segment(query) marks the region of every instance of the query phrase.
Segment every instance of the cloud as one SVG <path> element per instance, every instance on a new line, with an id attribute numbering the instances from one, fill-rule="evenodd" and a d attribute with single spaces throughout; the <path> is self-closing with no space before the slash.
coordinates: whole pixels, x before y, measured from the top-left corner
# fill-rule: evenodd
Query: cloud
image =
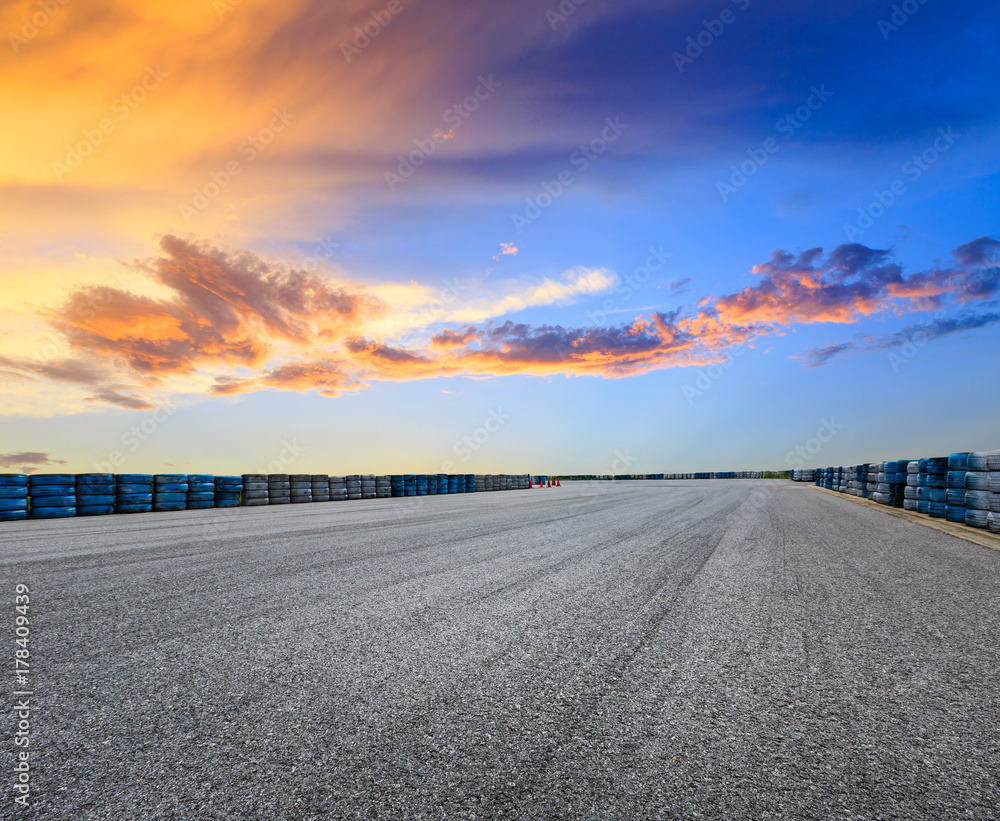
<path id="1" fill-rule="evenodd" d="M 18 467 L 22 469 L 22 472 L 29 473 L 35 472 L 39 467 L 51 464 L 67 464 L 66 460 L 61 460 L 51 459 L 48 453 L 40 452 L 29 452 L 26 451 L 17 453 L 0 454 L 0 466 L 5 467 Z"/>
<path id="2" fill-rule="evenodd" d="M 807 368 L 816 368 L 827 364 L 834 358 L 843 353 L 858 353 L 884 351 L 902 348 L 909 345 L 922 347 L 931 341 L 957 333 L 990 327 L 1000 323 L 1000 312 L 987 312 L 983 313 L 969 313 L 947 318 L 937 318 L 926 322 L 912 324 L 898 331 L 875 338 L 861 337 L 849 342 L 832 344 L 809 350 L 802 357 Z"/>
<path id="3" fill-rule="evenodd" d="M 161 242 L 159 256 L 130 265 L 152 284 L 150 295 L 111 287 L 77 289 L 61 306 L 44 314 L 65 337 L 71 354 L 43 363 L 0 357 L 0 365 L 36 379 L 75 383 L 89 390 L 86 403 L 104 403 L 131 410 L 149 409 L 149 390 L 184 379 L 189 389 L 224 397 L 258 390 L 315 391 L 329 398 L 364 388 L 373 381 L 402 381 L 452 376 L 577 375 L 620 378 L 664 368 L 697 366 L 720 361 L 729 348 L 806 323 L 853 324 L 877 314 L 938 313 L 925 327 L 930 339 L 991 324 L 993 314 L 973 311 L 971 304 L 987 305 L 998 288 L 998 269 L 990 266 L 1000 242 L 983 236 L 954 250 L 955 264 L 907 274 L 888 251 L 847 243 L 829 251 L 814 247 L 796 255 L 780 249 L 752 270 L 757 280 L 734 293 L 700 298 L 688 307 L 646 314 L 620 325 L 586 328 L 528 324 L 503 317 L 532 306 L 567 304 L 583 296 L 605 293 L 619 281 L 613 271 L 577 267 L 557 279 L 504 282 L 500 291 L 482 296 L 456 285 L 434 305 L 434 291 L 417 283 L 382 288 L 381 294 L 242 251 L 230 251 L 168 235 Z M 806 367 L 818 367 L 847 352 L 869 351 L 904 343 L 894 337 L 875 341 L 863 338 L 821 346 L 801 356 Z"/>
<path id="4" fill-rule="evenodd" d="M 518 252 L 518 248 L 512 243 L 500 242 L 501 251 L 492 257 L 494 261 L 499 261 L 501 256 L 510 255 L 516 256 Z"/>

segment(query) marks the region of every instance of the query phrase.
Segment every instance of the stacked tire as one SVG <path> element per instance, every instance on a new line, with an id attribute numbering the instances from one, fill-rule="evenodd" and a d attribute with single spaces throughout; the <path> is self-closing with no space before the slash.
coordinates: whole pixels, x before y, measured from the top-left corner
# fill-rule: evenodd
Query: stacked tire
<path id="1" fill-rule="evenodd" d="M 21 474 L 0 474 L 0 521 L 19 521 L 29 519 L 29 508 L 28 491 L 29 479 L 27 475 Z"/>
<path id="2" fill-rule="evenodd" d="M 390 498 L 394 495 L 392 491 L 392 479 L 388 476 L 376 476 L 375 480 L 376 498 Z"/>
<path id="3" fill-rule="evenodd" d="M 208 475 L 191 474 L 187 476 L 188 486 L 186 503 L 187 509 L 209 509 L 215 507 L 215 475 Z"/>
<path id="4" fill-rule="evenodd" d="M 990 451 L 988 459 L 989 479 L 992 496 L 991 505 L 991 512 L 988 518 L 987 527 L 990 533 L 1000 534 L 1000 451 Z"/>
<path id="5" fill-rule="evenodd" d="M 30 518 L 37 519 L 66 518 L 76 516 L 76 488 L 74 476 L 65 474 L 42 474 L 29 476 L 28 493 Z"/>
<path id="6" fill-rule="evenodd" d="M 919 461 L 912 460 L 906 464 L 906 483 L 903 489 L 903 509 L 917 512 L 917 494 L 919 483 Z"/>
<path id="7" fill-rule="evenodd" d="M 972 527 L 983 529 L 987 529 L 989 517 L 992 509 L 992 497 L 989 468 L 989 452 L 974 452 L 969 454 L 968 463 L 968 471 L 966 475 L 966 505 L 965 524 Z"/>
<path id="8" fill-rule="evenodd" d="M 487 488 L 487 475 L 476 474 L 474 478 L 475 484 L 475 492 L 486 492 Z"/>
<path id="9" fill-rule="evenodd" d="M 404 483 L 404 495 L 408 497 L 415 496 L 417 495 L 417 476 L 412 474 L 403 475 Z"/>
<path id="10" fill-rule="evenodd" d="M 311 475 L 299 474 L 289 475 L 289 486 L 290 502 L 295 504 L 312 502 L 312 482 Z"/>
<path id="11" fill-rule="evenodd" d="M 464 477 L 457 475 L 448 475 L 448 490 L 449 494 L 464 492 Z M 460 485 L 462 489 L 460 491 Z"/>
<path id="12" fill-rule="evenodd" d="M 948 460 L 947 488 L 946 501 L 946 521 L 965 524 L 966 504 L 966 475 L 968 471 L 969 452 L 952 453 Z"/>
<path id="13" fill-rule="evenodd" d="M 244 488 L 242 477 L 238 476 L 214 476 L 214 507 L 219 508 L 237 507 L 241 505 Z"/>
<path id="14" fill-rule="evenodd" d="M 360 475 L 347 475 L 346 480 L 347 500 L 358 500 L 362 498 L 362 492 L 361 479 Z"/>
<path id="15" fill-rule="evenodd" d="M 465 486 L 464 493 L 473 493 L 477 491 L 476 483 L 476 476 L 473 474 L 468 474 L 464 476 L 465 480 Z"/>
<path id="16" fill-rule="evenodd" d="M 187 496 L 189 485 L 187 475 L 177 474 L 160 474 L 154 475 L 153 490 L 153 509 L 157 511 L 178 511 L 185 510 L 187 506 Z"/>
<path id="17" fill-rule="evenodd" d="M 377 492 L 376 477 L 373 475 L 362 475 L 359 477 L 361 490 L 361 498 L 366 499 L 377 498 Z"/>
<path id="18" fill-rule="evenodd" d="M 389 477 L 390 481 L 391 497 L 396 498 L 405 496 L 405 484 L 403 475 L 392 475 Z"/>
<path id="19" fill-rule="evenodd" d="M 279 505 L 290 504 L 291 498 L 289 474 L 269 474 L 267 477 L 268 488 L 267 489 L 269 505 Z"/>
<path id="20" fill-rule="evenodd" d="M 311 486 L 312 502 L 326 502 L 330 501 L 330 475 L 322 474 L 320 475 L 310 475 Z"/>
<path id="21" fill-rule="evenodd" d="M 241 502 L 242 506 L 264 506 L 269 504 L 269 487 L 268 476 L 263 474 L 244 474 L 241 476 L 243 487 L 242 497 Z"/>
<path id="22" fill-rule="evenodd" d="M 330 476 L 329 481 L 329 493 L 331 501 L 346 501 L 348 498 L 347 481 L 347 477 L 343 476 Z"/>
<path id="23" fill-rule="evenodd" d="M 115 479 L 113 474 L 76 474 L 75 479 L 75 490 L 77 502 L 77 516 L 108 515 L 115 513 Z"/>
<path id="24" fill-rule="evenodd" d="M 154 476 L 146 474 L 115 474 L 115 514 L 149 512 L 153 510 L 153 492 Z"/>
<path id="25" fill-rule="evenodd" d="M 415 475 L 416 496 L 426 496 L 429 494 L 428 479 L 427 475 Z"/>

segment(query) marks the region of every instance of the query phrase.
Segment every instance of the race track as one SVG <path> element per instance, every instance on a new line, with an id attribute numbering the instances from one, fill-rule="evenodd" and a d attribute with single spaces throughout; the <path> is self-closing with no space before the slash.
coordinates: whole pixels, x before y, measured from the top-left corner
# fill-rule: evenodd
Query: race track
<path id="1" fill-rule="evenodd" d="M 1000 553 L 791 482 L 741 481 L 575 483 L 554 489 L 2 524 L 0 528 L 0 622 L 9 670 L 13 670 L 15 584 L 31 590 L 31 810 L 12 804 L 14 715 L 5 711 L 2 817 L 60 819 L 564 818 L 571 819 L 996 819 L 1000 811 Z"/>

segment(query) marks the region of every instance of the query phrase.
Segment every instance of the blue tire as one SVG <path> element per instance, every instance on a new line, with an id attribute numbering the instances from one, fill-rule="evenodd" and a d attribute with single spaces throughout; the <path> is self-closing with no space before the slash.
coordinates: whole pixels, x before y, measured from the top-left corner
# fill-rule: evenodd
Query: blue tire
<path id="1" fill-rule="evenodd" d="M 77 502 L 75 495 L 66 495 L 62 496 L 44 496 L 31 498 L 31 509 L 42 508 L 62 508 L 75 507 Z"/>
<path id="2" fill-rule="evenodd" d="M 27 487 L 29 482 L 27 474 L 0 474 L 0 487 Z"/>
<path id="3" fill-rule="evenodd" d="M 117 484 L 133 484 L 152 485 L 154 481 L 153 475 L 143 474 L 118 474 L 114 477 Z"/>
<path id="4" fill-rule="evenodd" d="M 9 510 L 11 511 L 0 510 L 0 521 L 22 521 L 28 519 L 28 514 L 27 510 Z"/>
<path id="5" fill-rule="evenodd" d="M 26 486 L 22 487 L 4 487 L 0 486 L 0 499 L 4 499 L 27 498 L 28 494 L 28 489 Z"/>
<path id="6" fill-rule="evenodd" d="M 28 510 L 28 501 L 26 497 L 24 498 L 15 499 L 5 498 L 0 498 L 0 511 L 5 511 Z"/>
<path id="7" fill-rule="evenodd" d="M 212 492 L 189 492 L 187 495 L 187 502 L 202 501 L 214 501 L 215 494 L 213 490 Z"/>
<path id="8" fill-rule="evenodd" d="M 41 497 L 58 496 L 75 495 L 76 490 L 75 485 L 42 485 L 44 486 L 33 487 L 29 488 L 29 494 L 32 498 Z"/>
<path id="9" fill-rule="evenodd" d="M 182 492 L 177 493 L 171 492 L 167 493 L 163 492 L 154 492 L 153 497 L 154 505 L 160 503 L 175 503 L 179 502 L 183 503 L 187 501 L 187 494 Z"/>
<path id="10" fill-rule="evenodd" d="M 141 494 L 152 494 L 152 484 L 136 484 L 132 483 L 124 484 L 125 483 L 116 485 L 116 492 L 118 495 Z"/>
<path id="11" fill-rule="evenodd" d="M 947 521 L 961 524 L 965 524 L 967 508 L 963 506 L 953 505 L 946 505 L 946 517 Z"/>
<path id="12" fill-rule="evenodd" d="M 215 501 L 226 500 L 239 500 L 242 494 L 239 492 L 227 492 L 217 491 L 214 495 Z"/>
<path id="13" fill-rule="evenodd" d="M 214 493 L 217 487 L 214 483 L 210 483 L 199 482 L 197 483 L 188 483 L 188 493 L 199 493 L 207 492 Z"/>
<path id="14" fill-rule="evenodd" d="M 209 509 L 214 508 L 215 506 L 214 500 L 189 500 L 186 505 L 188 510 Z"/>
<path id="15" fill-rule="evenodd" d="M 61 485 L 75 485 L 75 476 L 68 474 L 37 474 L 29 477 L 29 486 L 35 487 L 36 486 Z"/>
<path id="16" fill-rule="evenodd" d="M 153 505 L 153 509 L 157 511 L 180 511 L 186 509 L 186 502 L 182 501 L 154 501 Z"/>
<path id="17" fill-rule="evenodd" d="M 120 503 L 115 506 L 115 513 L 121 514 L 151 512 L 153 508 L 151 502 L 147 503 L 142 503 L 122 504 Z"/>
<path id="18" fill-rule="evenodd" d="M 187 483 L 156 483 L 154 486 L 154 494 L 167 493 L 186 493 L 189 491 L 189 487 Z"/>
<path id="19" fill-rule="evenodd" d="M 232 475 L 228 476 L 224 475 L 216 475 L 213 481 L 217 484 L 223 483 L 234 484 L 242 484 L 243 480 L 242 476 L 238 476 Z"/>
<path id="20" fill-rule="evenodd" d="M 153 477 L 155 483 L 176 484 L 181 483 L 186 484 L 188 479 L 186 474 L 158 474 Z"/>
<path id="21" fill-rule="evenodd" d="M 948 458 L 948 471 L 968 471 L 968 460 L 970 453 L 966 452 L 959 452 L 951 454 Z"/>
<path id="22" fill-rule="evenodd" d="M 217 508 L 227 508 L 240 506 L 240 501 L 237 497 L 236 499 L 216 498 L 214 505 Z"/>
<path id="23" fill-rule="evenodd" d="M 46 519 L 76 517 L 76 506 L 66 506 L 64 507 L 33 507 L 30 514 L 32 519 Z"/>
<path id="24" fill-rule="evenodd" d="M 94 494 L 83 494 L 77 493 L 77 507 L 88 506 L 114 505 L 116 500 L 114 494 L 104 494 L 100 495 Z"/>
<path id="25" fill-rule="evenodd" d="M 116 504 L 120 506 L 143 505 L 151 505 L 153 500 L 153 495 L 150 491 L 149 493 L 141 493 L 117 494 L 116 499 Z"/>
<path id="26" fill-rule="evenodd" d="M 77 474 L 75 477 L 75 483 L 78 485 L 101 485 L 114 484 L 115 480 L 113 474 Z"/>
<path id="27" fill-rule="evenodd" d="M 215 475 L 188 474 L 186 480 L 189 484 L 194 483 L 207 483 L 214 484 L 215 480 Z"/>
<path id="28" fill-rule="evenodd" d="M 106 515 L 115 513 L 115 504 L 104 504 L 102 505 L 78 505 L 77 510 L 77 516 Z"/>

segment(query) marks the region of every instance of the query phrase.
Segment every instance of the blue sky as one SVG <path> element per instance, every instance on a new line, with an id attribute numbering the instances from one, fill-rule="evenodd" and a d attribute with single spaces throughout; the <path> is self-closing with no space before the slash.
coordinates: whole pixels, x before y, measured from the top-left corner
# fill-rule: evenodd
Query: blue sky
<path id="1" fill-rule="evenodd" d="M 788 2 L 566 2 L 342 4 L 248 2 L 218 13 L 201 4 L 153 3 L 139 13 L 108 0 L 85 9 L 70 6 L 24 43 L 12 41 L 4 83 L 17 104 L 3 163 L 0 372 L 7 386 L 0 430 L 0 460 L 10 470 L 358 472 L 650 472 L 793 467 L 792 453 L 831 420 L 837 433 L 814 459 L 824 465 L 997 447 L 994 351 L 998 341 L 998 17 L 995 5 L 969 2 L 843 3 L 827 8 Z M 102 123 L 123 91 L 135 105 L 127 116 Z M 16 33 L 20 5 L 0 17 Z"/>

